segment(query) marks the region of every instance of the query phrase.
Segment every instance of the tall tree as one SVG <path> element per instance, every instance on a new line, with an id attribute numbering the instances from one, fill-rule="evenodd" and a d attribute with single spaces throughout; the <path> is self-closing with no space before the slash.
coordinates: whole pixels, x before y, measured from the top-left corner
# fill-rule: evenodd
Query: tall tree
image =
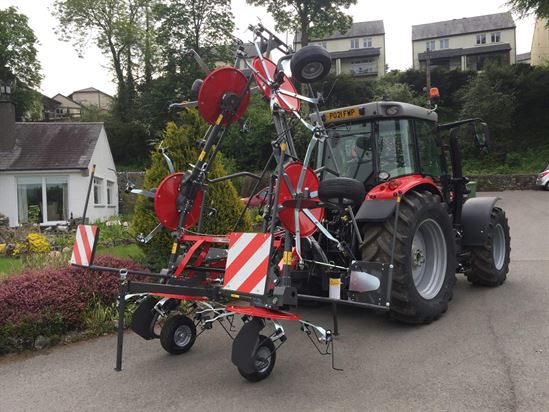
<path id="1" fill-rule="evenodd" d="M 356 4 L 357 0 L 246 0 L 248 4 L 266 7 L 268 12 L 272 15 L 275 21 L 277 30 L 282 31 L 292 31 L 301 33 L 300 46 L 306 46 L 312 38 L 317 38 L 339 31 L 342 32 L 346 31 L 352 24 L 352 18 L 344 13 L 342 9 L 348 9 L 351 5 Z"/>
<path id="2" fill-rule="evenodd" d="M 542 17 L 549 18 L 549 0 L 511 0 L 506 4 L 509 6 L 515 11 L 524 16 L 525 15 L 533 13 L 538 17 Z"/>
<path id="3" fill-rule="evenodd" d="M 42 76 L 40 72 L 41 67 L 37 57 L 37 49 L 38 41 L 33 31 L 28 24 L 28 18 L 24 15 L 19 13 L 15 7 L 10 7 L 0 11 L 0 80 L 4 81 L 15 79 L 31 88 L 39 86 Z"/>
<path id="4" fill-rule="evenodd" d="M 143 21 L 146 15 L 145 10 L 150 0 L 55 0 L 53 12 L 59 21 L 59 33 L 63 39 L 73 41 L 74 48 L 81 54 L 91 38 L 105 55 L 109 56 L 112 68 L 115 74 L 118 90 L 118 102 L 121 108 L 121 118 L 127 117 L 132 108 L 135 95 L 135 70 L 142 66 L 136 61 L 149 55 L 141 52 L 143 41 Z"/>

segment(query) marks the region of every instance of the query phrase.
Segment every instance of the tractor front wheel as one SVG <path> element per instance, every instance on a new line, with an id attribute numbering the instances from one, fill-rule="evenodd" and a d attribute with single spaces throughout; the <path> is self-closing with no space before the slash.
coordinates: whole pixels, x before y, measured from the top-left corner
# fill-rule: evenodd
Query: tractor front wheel
<path id="1" fill-rule="evenodd" d="M 390 313 L 393 318 L 408 323 L 428 323 L 440 317 L 447 309 L 449 300 L 452 298 L 455 281 L 456 258 L 455 253 L 455 242 L 451 221 L 445 204 L 441 202 L 440 197 L 428 191 L 419 192 L 411 191 L 402 197 L 396 234 L 394 228 L 394 218 L 390 218 L 380 224 L 367 224 L 364 229 L 364 241 L 361 248 L 362 260 L 366 261 L 390 263 L 391 247 L 394 234 L 396 239 Z"/>
<path id="2" fill-rule="evenodd" d="M 488 235 L 483 246 L 471 247 L 471 268 L 466 274 L 469 281 L 475 285 L 488 286 L 499 286 L 505 281 L 509 269 L 510 253 L 510 231 L 507 219 L 504 212 L 501 208 L 494 207 L 491 214 Z"/>

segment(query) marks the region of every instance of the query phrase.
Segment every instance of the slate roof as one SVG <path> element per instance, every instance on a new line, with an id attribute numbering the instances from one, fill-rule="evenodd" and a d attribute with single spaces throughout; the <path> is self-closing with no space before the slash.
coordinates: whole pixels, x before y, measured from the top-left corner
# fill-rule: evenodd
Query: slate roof
<path id="1" fill-rule="evenodd" d="M 330 40 L 351 38 L 368 36 L 381 35 L 385 34 L 384 25 L 383 20 L 373 21 L 359 22 L 353 23 L 351 27 L 347 32 L 343 33 L 337 32 L 325 37 L 312 39 L 310 41 Z M 294 37 L 294 42 L 300 42 L 301 38 L 301 33 L 298 31 Z"/>
<path id="2" fill-rule="evenodd" d="M 46 123 L 30 122 L 28 123 L 16 123 L 15 128 L 16 143 L 12 150 L 0 150 L 0 171 L 44 170 L 73 169 L 84 169 L 88 167 L 104 123 L 97 122 L 89 123 L 82 122 L 74 123 L 65 122 L 61 123 Z"/>
<path id="3" fill-rule="evenodd" d="M 447 21 L 437 22 L 412 26 L 412 40 L 414 41 L 426 39 L 444 37 L 468 33 L 485 32 L 489 31 L 507 29 L 516 27 L 514 21 L 510 12 L 499 13 L 481 16 L 477 16 L 468 18 L 455 19 Z"/>
<path id="4" fill-rule="evenodd" d="M 524 53 L 518 54 L 516 56 L 516 60 L 517 62 L 526 61 L 531 59 L 531 52 L 526 52 L 528 53 Z"/>
<path id="5" fill-rule="evenodd" d="M 507 42 L 502 44 L 498 44 L 486 46 L 469 48 L 463 48 L 447 49 L 432 51 L 430 53 L 432 59 L 448 58 L 466 55 L 474 55 L 492 53 L 511 50 L 511 46 Z M 425 61 L 427 58 L 427 53 L 423 52 L 418 54 L 418 61 Z"/>
<path id="6" fill-rule="evenodd" d="M 100 93 L 107 96 L 111 97 L 113 97 L 108 94 L 104 92 L 93 87 L 88 87 L 90 88 L 86 88 L 79 90 L 73 91 L 69 96 L 72 100 L 72 96 L 76 93 L 89 93 L 93 92 L 96 93 Z"/>

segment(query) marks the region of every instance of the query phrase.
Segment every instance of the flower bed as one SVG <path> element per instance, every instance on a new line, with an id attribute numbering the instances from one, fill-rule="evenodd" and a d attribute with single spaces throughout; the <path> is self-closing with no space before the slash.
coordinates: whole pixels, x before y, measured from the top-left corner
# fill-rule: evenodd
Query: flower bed
<path id="1" fill-rule="evenodd" d="M 112 306 L 116 299 L 118 288 L 118 277 L 117 273 L 97 272 L 67 266 L 60 268 L 30 269 L 18 275 L 0 281 L 0 353 L 33 348 L 38 337 L 57 337 L 71 331 L 84 330 L 89 322 L 86 318 L 87 312 L 98 305 Z M 140 270 L 145 270 L 132 261 L 106 256 L 98 256 L 94 263 L 101 266 L 109 266 Z"/>

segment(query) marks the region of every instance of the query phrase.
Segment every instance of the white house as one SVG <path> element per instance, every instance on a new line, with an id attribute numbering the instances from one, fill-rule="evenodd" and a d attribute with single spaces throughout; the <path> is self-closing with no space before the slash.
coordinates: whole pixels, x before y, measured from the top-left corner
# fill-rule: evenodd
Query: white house
<path id="1" fill-rule="evenodd" d="M 11 102 L 3 100 L 0 105 L 0 212 L 9 218 L 10 226 L 16 226 L 29 220 L 29 212 L 39 212 L 40 224 L 49 225 L 65 222 L 71 218 L 82 217 L 92 166 L 97 165 L 86 216 L 91 221 L 102 220 L 110 216 L 118 214 L 118 192 L 116 171 L 103 123 L 66 122 L 60 123 L 16 123 L 14 108 Z"/>
<path id="2" fill-rule="evenodd" d="M 345 74 L 367 78 L 379 78 L 384 75 L 386 70 L 385 47 L 385 35 L 384 24 L 382 20 L 377 21 L 357 22 L 352 24 L 351 28 L 347 32 L 341 33 L 336 33 L 320 38 L 310 39 L 309 44 L 319 45 L 325 48 L 331 55 L 333 64 L 332 68 L 336 75 Z M 301 33 L 298 32 L 294 38 L 294 48 L 297 50 L 301 48 Z"/>
<path id="3" fill-rule="evenodd" d="M 113 97 L 93 87 L 88 88 L 75 91 L 68 96 L 69 99 L 83 106 L 94 106 L 100 109 L 100 110 L 107 111 L 111 109 L 113 102 Z"/>
<path id="4" fill-rule="evenodd" d="M 416 25 L 412 26 L 413 68 L 417 70 L 424 69 L 429 58 L 431 67 L 442 67 L 448 69 L 475 70 L 483 70 L 485 63 L 491 61 L 501 64 L 516 64 L 516 27 L 510 12 L 501 13 Z"/>

